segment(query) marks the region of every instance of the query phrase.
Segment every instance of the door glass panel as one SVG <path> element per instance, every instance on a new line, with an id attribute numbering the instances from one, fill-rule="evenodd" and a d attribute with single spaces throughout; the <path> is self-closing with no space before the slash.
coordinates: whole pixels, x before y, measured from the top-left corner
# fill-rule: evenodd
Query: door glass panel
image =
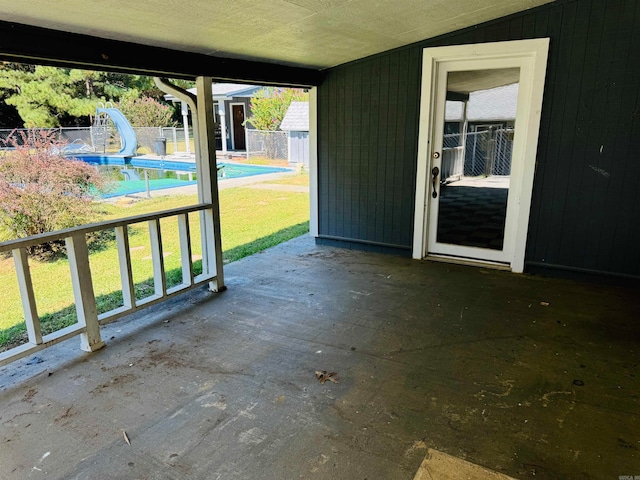
<path id="1" fill-rule="evenodd" d="M 519 68 L 449 72 L 447 79 L 447 96 L 443 136 L 436 241 L 441 243 L 498 250 L 503 249 L 510 176 L 518 90 Z"/>

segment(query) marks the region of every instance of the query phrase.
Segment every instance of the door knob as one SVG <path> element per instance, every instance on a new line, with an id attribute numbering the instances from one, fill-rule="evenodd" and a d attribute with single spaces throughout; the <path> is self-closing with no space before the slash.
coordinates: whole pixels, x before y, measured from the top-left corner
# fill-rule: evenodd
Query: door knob
<path id="1" fill-rule="evenodd" d="M 438 196 L 436 189 L 437 179 L 440 172 L 438 167 L 434 166 L 431 172 L 432 176 L 432 197 L 435 198 Z M 437 154 L 434 154 L 434 158 L 435 156 Z"/>

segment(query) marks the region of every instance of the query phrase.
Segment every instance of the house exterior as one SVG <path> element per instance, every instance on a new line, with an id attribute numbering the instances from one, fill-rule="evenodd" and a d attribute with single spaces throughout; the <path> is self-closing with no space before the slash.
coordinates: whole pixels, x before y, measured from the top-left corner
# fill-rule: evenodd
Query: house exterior
<path id="1" fill-rule="evenodd" d="M 416 199 L 421 94 L 424 48 L 549 37 L 549 46 L 538 140 L 524 257 L 524 271 L 560 275 L 573 274 L 584 277 L 593 274 L 640 277 L 640 206 L 636 179 L 639 173 L 640 130 L 638 95 L 640 88 L 640 64 L 632 60 L 640 55 L 640 37 L 635 33 L 640 25 L 637 1 L 609 2 L 572 1 L 555 3 L 330 69 L 318 90 L 318 243 L 417 256 L 414 247 Z"/>
<path id="2" fill-rule="evenodd" d="M 293 101 L 290 105 L 284 118 L 280 126 L 280 130 L 287 132 L 288 148 L 288 162 L 291 164 L 301 165 L 308 169 L 309 165 L 309 102 Z"/>
<path id="3" fill-rule="evenodd" d="M 246 147 L 246 133 L 244 121 L 250 116 L 250 99 L 263 87 L 254 85 L 227 83 L 212 83 L 212 90 L 216 127 L 216 147 L 223 151 L 244 151 Z M 182 102 L 184 124 L 188 129 L 188 122 L 187 118 L 188 112 L 186 104 Z M 166 101 L 179 102 L 178 98 L 168 93 L 165 97 Z M 196 94 L 196 88 L 188 89 L 191 94 Z"/>
<path id="4" fill-rule="evenodd" d="M 75 18 L 68 32 L 58 30 L 69 13 L 64 10 L 37 9 L 42 0 L 25 5 L 5 7 L 8 21 L 1 23 L 0 59 L 11 61 L 42 61 L 48 64 L 91 67 L 181 78 L 212 78 L 218 82 L 310 87 L 310 169 L 312 177 L 311 230 L 318 243 L 394 253 L 411 257 L 476 263 L 499 268 L 556 275 L 640 277 L 640 205 L 637 185 L 640 144 L 638 105 L 640 70 L 639 6 L 637 0 L 531 0 L 527 2 L 485 2 L 479 10 L 467 2 L 453 1 L 462 14 L 439 8 L 432 2 L 390 2 L 391 15 L 350 2 L 316 8 L 268 4 L 269 18 L 254 10 L 256 22 L 275 22 L 284 14 L 311 23 L 293 28 L 294 21 L 262 42 L 241 34 L 233 21 L 210 30 L 210 22 L 181 22 L 181 34 L 167 28 L 160 37 L 154 22 L 136 27 L 125 14 L 115 20 L 105 13 L 100 25 L 104 38 L 95 37 L 91 15 Z M 459 249 L 431 248 L 430 234 L 437 230 L 440 174 L 432 176 L 441 159 L 437 114 L 446 99 L 466 98 L 474 92 L 508 85 L 519 82 L 514 158 L 521 162 L 513 174 L 507 209 L 516 219 L 504 227 L 510 250 L 503 255 Z M 230 127 L 227 148 L 241 147 L 241 140 Z M 476 72 L 475 84 L 467 86 L 458 73 Z M 439 72 L 447 72 L 455 83 L 447 90 Z M 168 15 L 152 12 L 158 22 Z M 108 7 L 95 4 L 85 8 L 101 9 Z M 220 6 L 222 15 L 235 13 Z M 225 117 L 234 115 L 225 105 Z M 226 91 L 225 98 L 240 98 Z M 109 39 L 128 38 L 128 43 Z"/>
<path id="5" fill-rule="evenodd" d="M 639 0 L 422 0 L 306 2 L 255 0 L 240 12 L 237 2 L 192 1 L 188 8 L 172 2 L 96 2 L 62 2 L 4 2 L 0 27 L 0 60 L 147 74 L 195 113 L 198 204 L 0 243 L 0 251 L 12 254 L 23 305 L 27 341 L 0 354 L 0 367 L 77 335 L 83 350 L 92 352 L 105 346 L 100 326 L 151 305 L 160 305 L 163 335 L 140 323 L 116 331 L 115 353 L 72 362 L 95 371 L 89 379 L 46 365 L 16 372 L 23 389 L 6 403 L 11 411 L 1 453 L 15 476 L 52 472 L 50 460 L 69 464 L 68 472 L 108 472 L 188 476 L 302 477 L 331 478 L 369 466 L 368 478 L 409 478 L 423 453 L 428 460 L 441 450 L 517 477 L 600 478 L 631 471 L 636 464 L 638 299 L 635 294 L 640 276 L 640 6 Z M 390 254 L 358 260 L 332 249 L 287 247 L 239 263 L 227 297 L 184 297 L 183 293 L 206 285 L 215 293 L 226 290 L 216 167 L 216 126 L 234 115 L 213 98 L 212 81 L 309 88 L 310 232 L 317 244 Z M 447 118 L 463 132 L 473 127 L 472 96 L 518 83 L 514 118 L 484 118 L 480 122 L 505 124 L 513 141 L 509 172 L 498 174 L 491 168 L 447 182 L 451 152 L 466 146 L 446 147 L 447 101 L 463 103 L 461 115 Z M 27 248 L 45 241 L 64 241 L 78 322 L 48 334 L 41 330 Z M 110 273 L 121 279 L 122 305 L 98 315 L 86 234 L 108 230 L 114 233 L 119 256 Z M 135 294 L 128 226 L 147 223 L 153 270 L 153 294 L 141 300 Z M 164 268 L 163 225 L 169 218 L 178 225 L 181 284 L 168 286 Z M 620 283 L 602 296 L 598 286 L 494 273 L 488 268 Z M 91 454 L 60 448 L 50 456 L 46 442 L 32 442 L 42 432 L 91 447 Z M 91 401 L 78 404 L 58 383 L 39 393 L 34 386 L 53 381 L 69 385 L 76 377 Z M 165 78 L 195 79 L 197 96 L 176 87 Z M 232 130 L 221 129 L 221 148 L 238 148 Z M 308 385 L 331 375 L 345 374 L 339 385 Z M 193 241 L 201 244 L 202 269 L 194 269 Z M 45 422 L 31 418 L 41 405 L 49 406 Z M 125 448 L 130 461 L 112 462 Z M 226 91 L 219 102 L 243 97 Z M 390 462 L 377 458 L 382 450 L 390 451 Z M 402 466 L 387 476 L 386 465 Z M 420 467 L 415 480 L 430 471 Z M 151 370 L 156 381 L 143 382 Z M 315 390 L 320 401 L 308 403 Z M 481 266 L 480 270 L 447 263 Z"/>

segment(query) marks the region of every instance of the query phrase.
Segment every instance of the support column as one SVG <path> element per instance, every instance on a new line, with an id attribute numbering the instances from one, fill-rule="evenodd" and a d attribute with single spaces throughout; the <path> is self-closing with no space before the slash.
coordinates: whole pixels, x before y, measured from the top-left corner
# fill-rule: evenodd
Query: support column
<path id="1" fill-rule="evenodd" d="M 318 146 L 317 93 L 317 87 L 313 87 L 310 91 L 309 98 L 309 174 L 310 196 L 310 235 L 316 238 L 319 234 L 319 208 L 318 185 Z"/>
<path id="2" fill-rule="evenodd" d="M 460 127 L 461 135 L 459 145 L 466 148 L 466 137 L 468 129 L 468 119 L 467 115 L 468 101 L 464 101 L 463 104 L 462 114 L 461 129 Z"/>
<path id="3" fill-rule="evenodd" d="M 202 249 L 202 263 L 203 273 L 215 275 L 216 279 L 210 283 L 210 289 L 215 292 L 225 291 L 222 257 L 219 199 L 218 192 L 215 134 L 215 120 L 212 95 L 212 79 L 208 77 L 196 77 L 197 96 L 171 84 L 167 81 L 156 77 L 154 81 L 159 88 L 167 93 L 171 93 L 182 101 L 187 103 L 192 112 L 194 134 L 198 196 L 199 202 L 211 204 L 213 208 L 200 213 Z"/>
<path id="4" fill-rule="evenodd" d="M 219 110 L 218 112 L 219 114 L 221 130 L 221 148 L 223 156 L 227 154 L 227 128 L 226 117 L 225 104 L 224 100 L 218 101 Z"/>
<path id="5" fill-rule="evenodd" d="M 191 153 L 190 145 L 189 128 L 188 116 L 189 112 L 188 104 L 184 101 L 181 101 L 181 112 L 183 117 L 183 121 L 184 135 L 186 146 L 186 153 L 189 154 Z"/>
<path id="6" fill-rule="evenodd" d="M 461 131 L 461 136 L 459 146 L 463 147 L 462 154 L 462 165 L 460 178 L 461 180 L 465 173 L 466 155 L 466 144 L 468 128 L 468 99 L 463 102 L 462 120 Z"/>
<path id="7" fill-rule="evenodd" d="M 196 140 L 199 144 L 197 161 L 200 166 L 199 176 L 199 200 L 204 203 L 208 203 L 212 205 L 211 215 L 205 210 L 204 221 L 205 240 L 203 244 L 203 268 L 207 268 L 209 274 L 216 274 L 216 279 L 209 284 L 212 291 L 219 292 L 225 290 L 222 257 L 219 199 L 217 173 L 215 134 L 215 121 L 212 94 L 212 77 L 197 77 L 196 81 L 197 93 L 197 123 L 198 133 Z"/>

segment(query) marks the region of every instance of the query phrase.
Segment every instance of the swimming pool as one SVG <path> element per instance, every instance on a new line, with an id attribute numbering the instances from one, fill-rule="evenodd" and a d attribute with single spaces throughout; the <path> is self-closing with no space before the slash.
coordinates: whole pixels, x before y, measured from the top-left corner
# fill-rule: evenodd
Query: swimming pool
<path id="1" fill-rule="evenodd" d="M 107 198 L 143 192 L 147 191 L 147 183 L 145 179 L 145 171 L 149 182 L 149 190 L 157 190 L 197 184 L 196 163 L 157 159 L 141 158 L 110 155 L 82 154 L 73 156 L 75 158 L 97 166 L 99 170 L 109 178 L 113 187 L 110 191 L 101 196 Z M 291 171 L 289 168 L 229 163 L 219 163 L 218 168 L 218 177 L 220 181 L 228 179 Z"/>

